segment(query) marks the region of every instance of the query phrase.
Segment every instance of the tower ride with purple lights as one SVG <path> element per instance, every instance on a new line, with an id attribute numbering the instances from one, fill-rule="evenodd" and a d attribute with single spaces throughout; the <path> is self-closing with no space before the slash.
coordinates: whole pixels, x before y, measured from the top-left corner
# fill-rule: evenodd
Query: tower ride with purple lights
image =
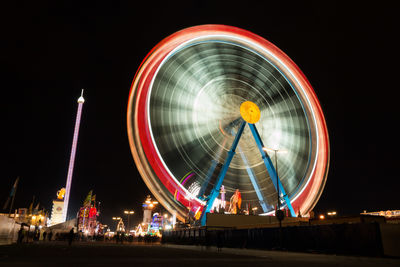
<path id="1" fill-rule="evenodd" d="M 68 207 L 70 195 L 71 186 L 73 174 L 75 158 L 78 139 L 80 124 L 81 117 L 83 105 L 85 101 L 83 97 L 83 92 L 84 90 L 82 88 L 81 95 L 76 102 L 78 102 L 78 106 L 76 119 L 75 124 L 73 139 L 71 151 L 69 164 L 68 169 L 66 185 L 64 200 L 64 203 L 62 217 L 62 222 L 65 222 L 67 217 Z"/>
<path id="2" fill-rule="evenodd" d="M 294 218 L 298 214 L 308 214 L 316 204 L 324 188 L 329 166 L 329 138 L 326 124 L 320 104 L 308 80 L 294 62 L 276 46 L 259 36 L 239 28 L 222 25 L 201 25 L 181 30 L 164 39 L 149 53 L 140 66 L 133 81 L 129 98 L 127 118 L 129 140 L 133 157 L 140 174 L 152 193 L 169 212 L 183 221 L 189 216 L 205 224 L 206 213 L 211 212 L 220 204 L 226 205 L 225 195 L 229 198 L 240 191 L 240 200 L 259 211 L 259 215 L 274 215 L 277 209 L 287 209 Z M 224 194 L 218 200 L 222 185 Z"/>

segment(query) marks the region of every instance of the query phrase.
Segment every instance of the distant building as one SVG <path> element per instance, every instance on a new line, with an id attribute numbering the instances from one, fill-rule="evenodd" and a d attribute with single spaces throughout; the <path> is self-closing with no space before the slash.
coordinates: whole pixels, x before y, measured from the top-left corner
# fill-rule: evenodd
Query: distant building
<path id="1" fill-rule="evenodd" d="M 150 224 L 152 221 L 152 212 L 153 208 L 159 203 L 156 201 L 152 201 L 150 195 L 148 195 L 145 201 L 142 206 L 143 208 L 143 224 Z"/>
<path id="2" fill-rule="evenodd" d="M 152 196 L 148 195 L 145 201 L 142 205 L 143 209 L 143 219 L 142 223 L 137 226 L 135 231 L 135 235 L 137 236 L 139 235 L 143 236 L 149 233 L 153 219 L 153 211 L 157 204 L 158 206 L 158 201 L 152 201 L 151 197 Z"/>
<path id="3" fill-rule="evenodd" d="M 383 211 L 367 212 L 366 210 L 360 215 L 368 215 L 377 216 L 381 216 L 385 217 L 386 221 L 389 223 L 399 223 L 400 225 L 400 210 L 389 210 Z"/>
<path id="4" fill-rule="evenodd" d="M 99 211 L 96 207 L 96 195 L 93 195 L 91 190 L 85 200 L 82 207 L 79 209 L 78 216 L 78 231 L 79 231 L 87 235 L 88 235 L 92 236 L 97 234 L 99 230 L 99 223 L 97 220 L 98 214 L 99 216 Z"/>
<path id="5" fill-rule="evenodd" d="M 65 188 L 61 188 L 58 192 L 57 190 L 57 199 L 53 200 L 53 205 L 51 215 L 51 219 L 49 225 L 50 226 L 58 224 L 64 222 L 63 217 L 64 202 Z"/>
<path id="6" fill-rule="evenodd" d="M 4 216 L 13 219 L 16 223 L 21 224 L 31 225 L 33 227 L 40 227 L 38 226 L 44 227 L 49 224 L 48 223 L 48 216 L 46 212 L 42 209 L 43 210 L 37 210 L 31 211 L 30 209 L 26 208 L 19 208 L 15 210 L 15 212 L 9 215 L 8 213 L 0 213 L 0 216 Z"/>

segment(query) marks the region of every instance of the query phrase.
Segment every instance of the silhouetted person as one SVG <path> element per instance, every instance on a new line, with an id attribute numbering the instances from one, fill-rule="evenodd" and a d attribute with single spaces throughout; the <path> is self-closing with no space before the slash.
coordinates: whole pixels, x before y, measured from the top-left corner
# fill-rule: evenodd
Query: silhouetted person
<path id="1" fill-rule="evenodd" d="M 47 232 L 45 231 L 43 234 L 43 241 L 46 241 Z"/>
<path id="2" fill-rule="evenodd" d="M 314 219 L 315 218 L 315 214 L 313 210 L 312 209 L 309 213 L 310 219 Z"/>
<path id="3" fill-rule="evenodd" d="M 299 209 L 297 217 L 300 218 L 302 218 L 302 215 L 300 209 Z"/>
<path id="4" fill-rule="evenodd" d="M 50 232 L 48 236 L 48 240 L 51 241 L 52 239 L 53 233 L 51 229 Z"/>
<path id="5" fill-rule="evenodd" d="M 74 236 L 74 230 L 72 227 L 68 235 L 68 242 L 69 246 L 71 246 Z"/>
<path id="6" fill-rule="evenodd" d="M 24 235 L 23 231 L 23 227 L 22 224 L 18 232 L 18 237 L 17 242 L 18 244 L 22 243 L 22 242 Z"/>
<path id="7" fill-rule="evenodd" d="M 23 232 L 22 243 L 25 238 L 25 242 L 28 242 L 29 241 L 29 237 L 28 234 L 29 234 L 27 230 L 23 229 Z"/>
<path id="8" fill-rule="evenodd" d="M 44 235 L 43 235 L 45 232 L 43 228 L 39 230 L 39 241 L 43 241 L 44 239 Z"/>
<path id="9" fill-rule="evenodd" d="M 217 250 L 219 253 L 222 249 L 223 245 L 223 238 L 224 232 L 220 230 L 221 231 L 217 231 Z"/>
<path id="10" fill-rule="evenodd" d="M 35 229 L 33 237 L 33 241 L 38 241 L 39 239 L 40 232 L 39 231 L 37 227 L 35 227 Z"/>

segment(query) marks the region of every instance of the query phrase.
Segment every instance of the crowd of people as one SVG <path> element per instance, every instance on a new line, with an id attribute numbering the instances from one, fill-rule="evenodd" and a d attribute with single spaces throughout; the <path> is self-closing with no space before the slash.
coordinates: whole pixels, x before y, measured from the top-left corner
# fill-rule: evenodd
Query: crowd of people
<path id="1" fill-rule="evenodd" d="M 54 232 L 50 229 L 34 227 L 36 228 L 32 231 L 28 225 L 22 224 L 18 232 L 17 244 L 32 242 L 42 242 L 61 241 L 68 242 L 69 245 L 71 245 L 73 241 L 96 241 L 113 242 L 122 244 L 125 242 L 140 242 L 151 243 L 155 242 L 160 241 L 160 238 L 153 236 L 135 237 L 131 235 L 127 235 L 123 232 L 117 232 L 113 237 L 102 235 L 98 235 L 90 236 L 86 235 L 80 231 L 80 232 L 75 233 L 74 228 L 72 228 L 67 232 Z"/>
<path id="2" fill-rule="evenodd" d="M 50 241 L 54 239 L 52 230 L 47 231 L 42 228 L 34 227 L 36 228 L 32 231 L 31 231 L 29 226 L 25 224 L 21 224 L 20 228 L 18 232 L 17 243 L 31 242 L 34 241 Z"/>

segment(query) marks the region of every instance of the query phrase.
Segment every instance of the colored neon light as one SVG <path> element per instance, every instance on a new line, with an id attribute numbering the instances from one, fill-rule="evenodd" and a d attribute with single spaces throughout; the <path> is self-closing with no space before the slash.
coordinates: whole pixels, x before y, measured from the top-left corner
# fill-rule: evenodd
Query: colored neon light
<path id="1" fill-rule="evenodd" d="M 68 208 L 70 193 L 71 186 L 73 173 L 75 157 L 79 131 L 81 117 L 83 104 L 85 100 L 84 101 L 83 94 L 83 88 L 81 94 L 81 95 L 78 100 L 78 109 L 76 119 L 75 126 L 71 151 L 69 164 L 67 177 L 66 190 L 64 200 L 64 206 L 63 211 L 62 222 L 65 222 L 67 217 Z"/>
<path id="2" fill-rule="evenodd" d="M 188 172 L 180 181 L 180 182 L 183 186 L 190 177 L 191 177 L 196 173 L 192 172 Z M 179 193 L 178 190 L 176 190 L 174 196 L 175 200 L 176 199 L 179 197 Z"/>

